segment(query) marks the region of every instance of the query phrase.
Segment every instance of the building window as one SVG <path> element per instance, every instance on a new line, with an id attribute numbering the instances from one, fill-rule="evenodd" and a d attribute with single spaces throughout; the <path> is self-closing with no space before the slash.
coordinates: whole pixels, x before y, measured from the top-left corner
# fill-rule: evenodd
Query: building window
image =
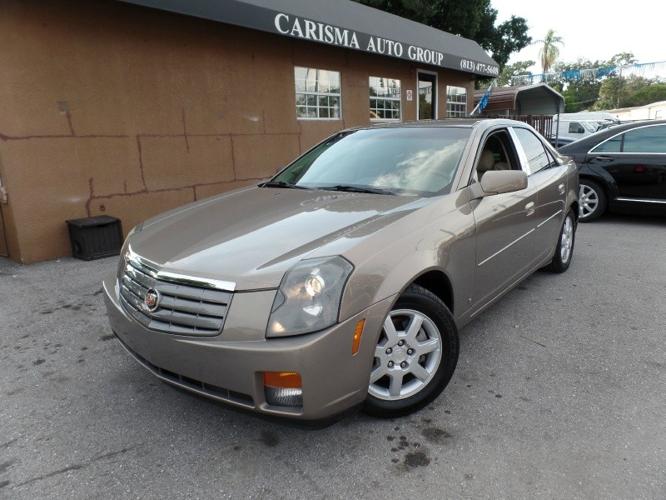
<path id="1" fill-rule="evenodd" d="M 388 78 L 369 76 L 369 94 L 370 116 L 370 120 L 401 120 L 401 85 L 400 80 Z"/>
<path id="2" fill-rule="evenodd" d="M 467 91 L 465 87 L 447 86 L 447 117 L 463 117 L 467 116 Z"/>
<path id="3" fill-rule="evenodd" d="M 295 67 L 296 108 L 298 119 L 339 119 L 341 115 L 341 95 L 340 72 L 300 67 Z"/>

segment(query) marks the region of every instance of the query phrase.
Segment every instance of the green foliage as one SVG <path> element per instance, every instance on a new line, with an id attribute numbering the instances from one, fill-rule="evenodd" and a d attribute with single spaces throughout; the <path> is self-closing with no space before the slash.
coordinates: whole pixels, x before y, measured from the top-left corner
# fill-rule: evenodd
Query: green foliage
<path id="1" fill-rule="evenodd" d="M 633 95 L 628 96 L 624 102 L 624 106 L 640 106 L 666 100 L 666 83 L 652 82 L 638 89 L 637 89 Z"/>
<path id="2" fill-rule="evenodd" d="M 497 80 L 497 86 L 504 86 L 511 85 L 513 78 L 520 75 L 524 75 L 528 73 L 528 69 L 533 66 L 535 62 L 531 60 L 526 61 L 519 61 L 515 63 L 505 65 L 500 74 Z"/>
<path id="3" fill-rule="evenodd" d="M 599 67 L 604 67 L 610 65 L 605 61 L 592 61 L 581 59 L 573 63 L 557 63 L 552 69 L 560 76 L 554 81 L 549 80 L 548 84 L 555 88 L 562 94 L 565 99 L 565 113 L 583 111 L 590 108 L 595 103 L 598 98 L 600 88 L 602 83 L 600 79 L 590 78 L 567 78 L 561 75 L 565 75 L 570 71 Z"/>
<path id="4" fill-rule="evenodd" d="M 637 61 L 633 53 L 629 52 L 623 52 L 613 56 L 608 62 L 608 66 L 624 66 L 636 63 Z"/>
<path id="5" fill-rule="evenodd" d="M 593 68 L 613 68 L 633 64 L 637 61 L 632 53 L 626 52 L 615 55 L 606 61 L 593 61 L 581 59 L 573 63 L 557 63 L 552 69 L 557 75 L 555 79 L 550 79 L 546 82 L 565 96 L 565 112 L 576 112 L 590 109 L 599 110 L 612 109 L 620 107 L 640 106 L 661 100 L 666 100 L 666 84 L 636 76 L 625 78 L 613 74 L 601 77 L 587 76 L 566 78 L 567 72 L 571 72 Z"/>
<path id="6" fill-rule="evenodd" d="M 666 83 L 661 83 L 640 77 L 633 76 L 628 78 L 616 77 L 610 77 L 604 80 L 601 86 L 598 99 L 594 107 L 596 109 L 609 109 L 627 107 L 640 106 L 663 100 L 666 100 Z"/>
<path id="7" fill-rule="evenodd" d="M 531 38 L 527 35 L 528 28 L 525 18 L 513 16 L 508 20 L 496 26 L 497 10 L 493 9 L 489 0 L 355 0 L 368 5 L 451 33 L 475 40 L 485 49 L 491 52 L 493 58 L 500 66 L 500 70 L 507 62 L 511 54 L 522 49 L 531 42 Z"/>

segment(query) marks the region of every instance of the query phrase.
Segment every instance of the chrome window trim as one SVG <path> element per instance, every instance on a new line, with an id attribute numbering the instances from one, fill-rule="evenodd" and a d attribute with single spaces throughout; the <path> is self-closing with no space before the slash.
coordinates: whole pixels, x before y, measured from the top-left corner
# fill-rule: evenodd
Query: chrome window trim
<path id="1" fill-rule="evenodd" d="M 666 199 L 660 200 L 661 199 L 639 198 L 638 198 L 617 197 L 614 201 L 630 202 L 647 203 L 666 204 Z"/>
<path id="2" fill-rule="evenodd" d="M 649 124 L 621 131 L 612 136 L 597 144 L 589 150 L 586 154 L 589 155 L 600 155 L 604 156 L 617 155 L 655 155 L 659 156 L 666 155 L 666 152 L 662 153 L 654 152 L 613 152 L 593 151 L 603 144 L 621 135 L 632 131 L 639 130 L 645 128 L 656 127 L 661 126 L 666 127 L 666 123 L 660 123 L 658 124 Z"/>
<path id="3" fill-rule="evenodd" d="M 159 265 L 135 253 L 128 244 L 127 252 L 124 258 L 135 262 L 143 266 L 148 274 L 153 278 L 172 283 L 211 289 L 223 291 L 234 292 L 236 287 L 236 282 L 197 277 L 189 275 L 168 271 L 162 270 Z"/>

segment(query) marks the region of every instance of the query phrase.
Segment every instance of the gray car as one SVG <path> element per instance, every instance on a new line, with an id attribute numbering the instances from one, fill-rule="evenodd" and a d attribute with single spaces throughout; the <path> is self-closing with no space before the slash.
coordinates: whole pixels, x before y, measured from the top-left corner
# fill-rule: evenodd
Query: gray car
<path id="1" fill-rule="evenodd" d="M 161 380 L 202 395 L 265 414 L 311 420 L 328 418 L 360 404 L 372 415 L 388 417 L 409 413 L 433 400 L 451 380 L 458 358 L 458 330 L 537 269 L 545 267 L 554 272 L 564 272 L 571 263 L 578 212 L 578 178 L 575 163 L 559 154 L 527 124 L 508 120 L 447 120 L 357 128 L 340 132 L 311 149 L 266 182 L 184 206 L 144 222 L 132 230 L 123 247 L 117 273 L 103 281 L 109 318 L 117 338 L 135 359 Z"/>

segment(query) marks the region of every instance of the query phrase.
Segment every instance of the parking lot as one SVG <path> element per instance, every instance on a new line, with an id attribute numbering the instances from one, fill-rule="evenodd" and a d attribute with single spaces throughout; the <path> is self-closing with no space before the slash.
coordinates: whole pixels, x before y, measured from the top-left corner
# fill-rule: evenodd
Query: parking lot
<path id="1" fill-rule="evenodd" d="M 337 498 L 341 497 L 504 498 L 666 498 L 666 220 L 614 216 L 580 227 L 572 267 L 564 275 L 535 274 L 462 331 L 460 363 L 449 387 L 431 406 L 407 418 L 378 421 L 357 412 L 324 429 L 306 429 L 242 413 L 172 388 L 156 380 L 128 357 L 107 327 L 100 281 L 103 275 L 115 269 L 116 258 L 86 263 L 69 259 L 23 267 L 0 259 L 0 498 L 173 497 Z"/>

